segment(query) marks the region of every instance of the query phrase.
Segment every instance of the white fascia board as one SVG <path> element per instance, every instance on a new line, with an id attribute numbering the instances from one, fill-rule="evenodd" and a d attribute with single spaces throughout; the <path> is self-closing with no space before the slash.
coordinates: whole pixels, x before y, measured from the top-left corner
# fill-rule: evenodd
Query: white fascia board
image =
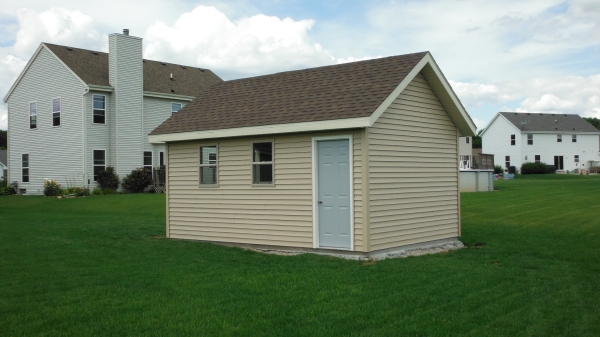
<path id="1" fill-rule="evenodd" d="M 471 131 L 476 135 L 476 126 L 460 102 L 460 101 L 452 89 L 450 85 L 433 59 L 430 53 L 427 53 L 422 59 L 409 73 L 384 101 L 373 113 L 370 118 L 370 126 L 372 126 L 376 121 L 401 93 L 421 71 L 426 65 L 430 65 L 436 75 L 442 84 L 445 90 L 452 100 L 453 104 L 467 124 Z M 432 89 L 435 94 L 435 90 L 433 87 Z"/>
<path id="2" fill-rule="evenodd" d="M 89 85 L 88 86 L 89 90 L 97 91 L 112 92 L 114 91 L 114 87 L 110 86 L 95 85 L 91 84 Z"/>
<path id="3" fill-rule="evenodd" d="M 369 127 L 369 117 L 356 118 L 297 123 L 247 127 L 218 130 L 211 130 L 187 132 L 158 135 L 149 135 L 147 140 L 151 143 L 161 143 L 179 141 L 210 139 L 248 136 L 277 134 L 303 132 L 336 130 Z"/>
<path id="4" fill-rule="evenodd" d="M 143 96 L 147 97 L 162 98 L 174 100 L 191 101 L 196 97 L 193 96 L 181 95 L 162 93 L 146 91 L 143 91 Z"/>

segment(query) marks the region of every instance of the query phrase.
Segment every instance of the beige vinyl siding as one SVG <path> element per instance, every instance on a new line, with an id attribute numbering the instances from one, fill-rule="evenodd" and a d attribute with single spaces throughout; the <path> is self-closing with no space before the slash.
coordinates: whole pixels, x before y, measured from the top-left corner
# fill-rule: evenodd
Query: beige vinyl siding
<path id="1" fill-rule="evenodd" d="M 423 77 L 419 74 L 414 79 L 368 131 L 369 140 L 370 246 L 371 251 L 447 238 L 457 237 L 459 233 L 459 214 L 457 152 L 457 129 Z"/>
<path id="2" fill-rule="evenodd" d="M 174 238 L 236 243 L 313 248 L 312 138 L 316 136 L 330 136 L 330 133 L 288 135 L 260 138 L 223 139 L 211 142 L 198 142 L 170 143 L 168 154 L 168 209 L 169 237 Z M 253 187 L 251 183 L 251 142 L 274 140 L 274 186 Z M 218 187 L 199 187 L 199 146 L 218 144 Z M 354 148 L 355 244 L 356 250 L 362 250 L 362 218 L 360 152 L 360 131 L 353 132 Z"/>

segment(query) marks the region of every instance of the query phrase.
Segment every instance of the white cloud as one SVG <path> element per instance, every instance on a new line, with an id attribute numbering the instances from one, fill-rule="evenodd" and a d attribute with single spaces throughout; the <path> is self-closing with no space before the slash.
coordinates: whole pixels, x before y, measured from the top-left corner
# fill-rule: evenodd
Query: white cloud
<path id="1" fill-rule="evenodd" d="M 472 117 L 472 119 L 476 126 L 477 130 L 480 130 L 484 128 L 487 124 L 488 123 L 484 120 Z"/>

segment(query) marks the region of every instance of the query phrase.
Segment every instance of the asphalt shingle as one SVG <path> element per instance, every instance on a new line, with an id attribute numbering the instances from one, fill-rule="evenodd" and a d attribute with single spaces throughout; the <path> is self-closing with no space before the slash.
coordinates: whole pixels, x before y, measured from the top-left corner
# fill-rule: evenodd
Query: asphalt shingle
<path id="1" fill-rule="evenodd" d="M 511 123 L 524 132 L 530 131 L 535 132 L 587 132 L 600 133 L 600 131 L 577 114 L 556 114 L 526 113 L 500 112 L 501 115 L 508 119 Z M 521 122 L 527 122 L 524 124 Z"/>

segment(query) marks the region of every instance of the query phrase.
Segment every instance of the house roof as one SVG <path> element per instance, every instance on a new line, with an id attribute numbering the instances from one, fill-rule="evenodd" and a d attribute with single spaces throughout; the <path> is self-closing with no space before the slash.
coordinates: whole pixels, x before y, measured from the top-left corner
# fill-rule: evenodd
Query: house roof
<path id="1" fill-rule="evenodd" d="M 223 82 L 212 86 L 150 133 L 154 136 L 159 135 L 254 127 L 261 126 L 323 122 L 334 120 L 349 120 L 359 118 L 369 118 L 411 73 L 413 78 L 421 69 L 414 70 L 418 64 L 424 65 L 423 61 L 434 63 L 428 52 L 417 53 L 301 70 L 284 72 L 268 75 Z M 465 111 L 466 118 L 470 120 Z"/>
<path id="2" fill-rule="evenodd" d="M 498 112 L 522 132 L 569 132 L 600 133 L 600 131 L 577 114 L 559 114 L 525 113 L 503 112 Z M 526 121 L 526 124 L 522 125 L 522 121 Z"/>
<path id="3" fill-rule="evenodd" d="M 8 163 L 7 160 L 7 150 L 0 150 L 0 163 L 4 164 L 6 167 Z"/>
<path id="4" fill-rule="evenodd" d="M 205 89 L 217 83 L 223 82 L 211 70 L 143 59 L 143 91 L 190 96 L 196 96 Z M 98 52 L 89 50 L 46 43 L 42 43 L 53 53 L 69 68 L 88 85 L 110 86 L 109 79 L 109 68 L 108 53 Z M 170 79 L 173 73 L 173 80 Z"/>

